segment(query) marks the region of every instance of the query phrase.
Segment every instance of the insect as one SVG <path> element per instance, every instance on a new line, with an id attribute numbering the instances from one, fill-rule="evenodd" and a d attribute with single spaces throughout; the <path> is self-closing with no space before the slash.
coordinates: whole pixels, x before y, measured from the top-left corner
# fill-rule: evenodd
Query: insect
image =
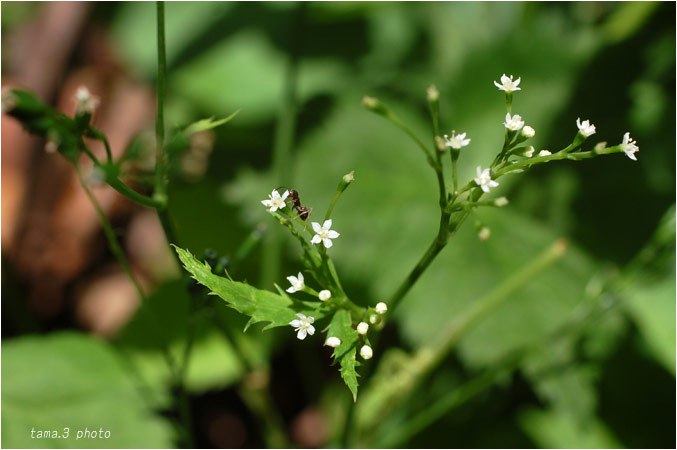
<path id="1" fill-rule="evenodd" d="M 312 208 L 308 207 L 302 205 L 297 191 L 293 189 L 288 189 L 289 193 L 289 198 L 291 198 L 291 207 L 296 210 L 298 215 L 302 220 L 306 221 L 309 217 L 312 212 Z M 281 186 L 278 190 L 283 188 Z"/>

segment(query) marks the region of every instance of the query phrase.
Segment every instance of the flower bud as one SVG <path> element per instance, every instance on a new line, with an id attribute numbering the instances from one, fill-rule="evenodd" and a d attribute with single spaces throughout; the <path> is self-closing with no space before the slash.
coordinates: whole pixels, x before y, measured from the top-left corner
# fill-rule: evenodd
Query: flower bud
<path id="1" fill-rule="evenodd" d="M 368 360 L 372 358 L 373 356 L 373 351 L 371 347 L 367 345 L 365 345 L 361 347 L 360 351 L 360 355 L 361 355 L 363 359 Z"/>
<path id="2" fill-rule="evenodd" d="M 533 157 L 535 150 L 533 146 L 529 146 L 523 154 L 523 156 L 530 158 Z"/>
<path id="3" fill-rule="evenodd" d="M 379 302 L 375 307 L 376 312 L 381 315 L 385 314 L 387 311 L 387 305 L 383 302 Z"/>
<path id="4" fill-rule="evenodd" d="M 368 324 L 365 322 L 360 322 L 357 327 L 357 332 L 361 335 L 363 335 L 367 334 L 369 328 L 369 324 Z"/>
<path id="5" fill-rule="evenodd" d="M 535 135 L 535 131 L 532 127 L 528 126 L 524 126 L 521 132 L 522 135 L 526 138 L 531 138 Z"/>
<path id="6" fill-rule="evenodd" d="M 384 105 L 380 102 L 377 98 L 369 96 L 364 96 L 362 100 L 362 105 L 366 108 L 374 112 L 384 115 L 388 112 Z"/>
<path id="7" fill-rule="evenodd" d="M 541 150 L 538 154 L 539 157 L 548 156 L 550 156 L 552 153 L 550 151 L 543 149 L 545 150 Z"/>
<path id="8" fill-rule="evenodd" d="M 435 85 L 432 85 L 428 87 L 426 91 L 428 100 L 430 102 L 435 102 L 439 100 L 439 95 L 440 95 L 439 91 L 436 87 Z"/>
<path id="9" fill-rule="evenodd" d="M 369 318 L 369 322 L 372 324 L 376 324 L 378 320 L 378 316 L 375 314 L 371 314 Z"/>
<path id="10" fill-rule="evenodd" d="M 328 290 L 321 290 L 318 295 L 318 298 L 322 301 L 326 301 L 331 298 L 331 292 Z"/>
<path id="11" fill-rule="evenodd" d="M 340 339 L 336 337 L 328 337 L 324 345 L 334 348 L 338 347 L 341 343 Z"/>
<path id="12" fill-rule="evenodd" d="M 497 198 L 494 202 L 496 207 L 503 207 L 508 205 L 509 203 L 508 199 L 504 196 Z"/>
<path id="13" fill-rule="evenodd" d="M 491 234 L 490 229 L 485 226 L 480 229 L 478 233 L 478 237 L 480 241 L 486 241 L 490 238 Z"/>
<path id="14" fill-rule="evenodd" d="M 346 183 L 351 183 L 353 180 L 354 182 L 354 175 L 355 171 L 354 170 L 343 176 L 343 181 Z"/>

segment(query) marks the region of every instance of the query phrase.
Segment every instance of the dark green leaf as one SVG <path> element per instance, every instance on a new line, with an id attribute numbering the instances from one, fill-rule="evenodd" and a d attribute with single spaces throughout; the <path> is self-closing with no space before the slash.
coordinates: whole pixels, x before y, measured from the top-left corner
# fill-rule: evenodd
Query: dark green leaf
<path id="1" fill-rule="evenodd" d="M 360 364 L 356 359 L 357 349 L 360 343 L 359 335 L 356 330 L 352 328 L 352 322 L 350 314 L 347 310 L 338 310 L 334 315 L 327 331 L 327 337 L 338 337 L 342 343 L 333 351 L 334 361 L 340 363 L 340 373 L 345 383 L 353 394 L 353 398 L 356 402 L 357 396 L 357 389 L 358 385 L 356 367 Z"/>

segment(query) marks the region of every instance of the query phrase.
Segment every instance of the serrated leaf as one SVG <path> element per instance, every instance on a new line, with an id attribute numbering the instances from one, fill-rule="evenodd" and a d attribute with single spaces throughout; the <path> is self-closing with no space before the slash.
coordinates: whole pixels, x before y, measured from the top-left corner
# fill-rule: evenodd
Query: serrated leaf
<path id="1" fill-rule="evenodd" d="M 296 318 L 296 314 L 300 313 L 313 317 L 317 320 L 324 316 L 324 312 L 318 309 L 322 306 L 318 303 L 298 301 L 289 297 L 258 289 L 245 283 L 237 282 L 213 274 L 210 266 L 197 260 L 189 251 L 175 247 L 184 267 L 198 282 L 211 290 L 213 294 L 225 300 L 228 305 L 239 312 L 250 317 L 245 329 L 258 322 L 270 322 L 263 330 L 280 326 L 289 326 L 290 322 Z"/>
<path id="2" fill-rule="evenodd" d="M 185 128 L 184 132 L 190 135 L 198 132 L 212 129 L 220 126 L 228 122 L 234 118 L 240 111 L 239 109 L 227 117 L 222 119 L 216 120 L 212 117 L 196 121 L 190 124 Z"/>
<path id="3" fill-rule="evenodd" d="M 341 376 L 352 393 L 354 401 L 356 401 L 358 384 L 357 379 L 358 375 L 355 368 L 360 364 L 356 359 L 357 348 L 360 343 L 359 334 L 352 327 L 352 322 L 350 314 L 347 310 L 338 310 L 334 315 L 327 329 L 327 337 L 336 337 L 340 339 L 341 343 L 334 351 L 334 363 L 339 363 Z"/>

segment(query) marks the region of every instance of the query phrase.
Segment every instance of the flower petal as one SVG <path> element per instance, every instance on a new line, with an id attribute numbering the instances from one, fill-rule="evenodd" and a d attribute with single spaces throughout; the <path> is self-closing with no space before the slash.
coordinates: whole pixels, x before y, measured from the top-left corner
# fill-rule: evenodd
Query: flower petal
<path id="1" fill-rule="evenodd" d="M 328 238 L 333 239 L 335 239 L 339 237 L 340 235 L 339 233 L 333 230 L 330 230 L 327 234 Z"/>
<path id="2" fill-rule="evenodd" d="M 315 331 L 315 328 L 311 325 L 310 324 L 307 328 L 307 333 L 311 335 L 314 335 Z"/>
<path id="3" fill-rule="evenodd" d="M 317 233 L 316 236 L 315 234 L 311 240 L 312 245 L 313 244 L 317 244 L 320 243 L 322 239 L 321 238 Z"/>
<path id="4" fill-rule="evenodd" d="M 323 239 L 322 241 L 326 249 L 327 248 L 331 248 L 333 245 L 332 241 L 329 239 Z"/>
<path id="5" fill-rule="evenodd" d="M 302 325 L 301 324 L 300 320 L 296 319 L 294 319 L 289 323 L 292 327 L 297 328 L 298 328 Z"/>
<path id="6" fill-rule="evenodd" d="M 299 329 L 297 334 L 297 338 L 300 340 L 304 340 L 307 334 L 307 331 L 304 329 Z"/>
<path id="7" fill-rule="evenodd" d="M 316 233 L 318 233 L 320 232 L 322 228 L 319 223 L 315 222 L 312 222 L 311 225 L 313 229 Z"/>
<path id="8" fill-rule="evenodd" d="M 323 229 L 328 230 L 331 228 L 332 224 L 332 219 L 325 220 L 322 226 Z"/>

